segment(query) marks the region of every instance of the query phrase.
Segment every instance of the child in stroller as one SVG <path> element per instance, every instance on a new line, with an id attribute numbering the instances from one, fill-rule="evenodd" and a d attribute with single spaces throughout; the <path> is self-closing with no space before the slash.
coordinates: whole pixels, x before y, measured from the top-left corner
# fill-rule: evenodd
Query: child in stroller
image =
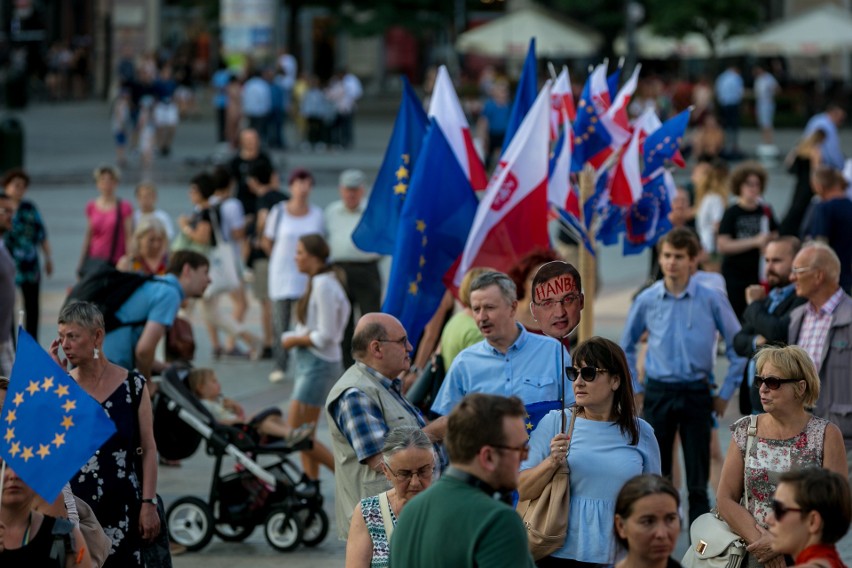
<path id="1" fill-rule="evenodd" d="M 289 446 L 293 446 L 304 440 L 310 439 L 314 428 L 314 424 L 305 424 L 295 429 L 291 428 L 283 419 L 281 410 L 272 406 L 258 413 L 246 422 L 245 413 L 241 405 L 233 400 L 222 396 L 222 388 L 214 370 L 207 368 L 197 368 L 190 371 L 186 380 L 191 391 L 219 423 L 230 426 L 242 424 L 246 424 L 260 435 L 265 436 L 280 438 Z"/>

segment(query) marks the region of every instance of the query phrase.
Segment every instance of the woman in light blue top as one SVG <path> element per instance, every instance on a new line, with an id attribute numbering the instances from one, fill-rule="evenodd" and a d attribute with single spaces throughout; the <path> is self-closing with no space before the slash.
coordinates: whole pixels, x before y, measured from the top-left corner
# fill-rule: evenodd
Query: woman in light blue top
<path id="1" fill-rule="evenodd" d="M 565 368 L 571 382 L 577 404 L 565 413 L 576 412 L 577 416 L 570 445 L 566 435 L 559 432 L 561 425 L 560 410 L 552 411 L 543 418 L 531 435 L 528 459 L 521 466 L 519 493 L 522 500 L 538 497 L 559 464 L 567 458 L 570 471 L 570 510 L 567 537 L 562 548 L 537 563 L 539 567 L 560 566 L 577 566 L 583 563 L 595 565 L 612 563 L 615 549 L 612 528 L 616 497 L 623 484 L 633 477 L 645 473 L 660 474 L 660 451 L 651 425 L 636 416 L 629 370 L 624 353 L 618 345 L 604 338 L 594 337 L 578 346 L 573 359 L 575 366 Z"/>

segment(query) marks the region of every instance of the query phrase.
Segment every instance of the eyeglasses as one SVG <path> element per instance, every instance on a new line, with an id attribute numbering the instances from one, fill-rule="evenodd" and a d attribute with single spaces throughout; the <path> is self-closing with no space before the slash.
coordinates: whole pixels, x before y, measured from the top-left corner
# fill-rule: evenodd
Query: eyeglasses
<path id="1" fill-rule="evenodd" d="M 755 375 L 753 384 L 755 389 L 760 389 L 765 384 L 769 390 L 778 390 L 782 384 L 797 382 L 802 379 L 785 379 L 774 376 L 765 376 Z"/>
<path id="2" fill-rule="evenodd" d="M 781 521 L 785 515 L 789 512 L 801 512 L 805 509 L 799 508 L 787 507 L 782 503 L 776 500 L 772 500 L 772 510 L 775 517 L 777 521 Z"/>
<path id="3" fill-rule="evenodd" d="M 599 368 L 588 366 L 579 369 L 572 367 L 565 367 L 566 374 L 569 381 L 575 381 L 580 377 L 587 382 L 593 382 L 596 378 L 598 373 L 610 371 L 607 369 Z"/>
<path id="4" fill-rule="evenodd" d="M 491 446 L 498 449 L 502 450 L 511 451 L 515 451 L 519 452 L 521 459 L 525 459 L 529 453 L 529 442 L 528 440 L 523 444 L 516 447 L 511 446 L 492 444 L 488 444 Z"/>
<path id="5" fill-rule="evenodd" d="M 385 463 L 385 466 L 398 481 L 403 482 L 410 482 L 415 475 L 421 482 L 432 477 L 434 470 L 434 464 L 426 465 L 414 471 L 405 470 L 393 471 L 390 466 Z"/>
<path id="6" fill-rule="evenodd" d="M 811 270 L 815 267 L 811 266 L 805 266 L 803 267 L 791 267 L 791 273 L 797 275 Z"/>
<path id="7" fill-rule="evenodd" d="M 397 343 L 404 347 L 408 344 L 408 340 L 407 336 L 404 335 L 404 336 L 398 339 L 377 339 L 377 341 L 382 342 L 393 343 Z"/>
<path id="8" fill-rule="evenodd" d="M 564 306 L 569 306 L 578 300 L 580 296 L 577 294 L 569 294 L 560 299 L 548 299 L 538 302 L 533 301 L 533 304 L 545 310 L 550 310 L 555 309 L 557 305 Z"/>

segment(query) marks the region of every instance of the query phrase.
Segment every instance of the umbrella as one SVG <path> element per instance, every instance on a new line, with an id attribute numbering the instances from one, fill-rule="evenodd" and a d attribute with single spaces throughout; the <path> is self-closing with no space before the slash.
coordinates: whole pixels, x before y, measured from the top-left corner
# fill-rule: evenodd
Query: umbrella
<path id="1" fill-rule="evenodd" d="M 752 52 L 758 55 L 778 55 L 797 56 L 820 55 L 846 49 L 852 48 L 852 15 L 849 10 L 833 5 L 827 4 L 814 9 L 780 21 L 771 25 L 753 38 Z"/>
<path id="2" fill-rule="evenodd" d="M 460 34 L 456 42 L 456 48 L 459 52 L 501 57 L 524 57 L 531 37 L 536 37 L 536 49 L 538 57 L 588 57 L 596 54 L 602 42 L 601 35 L 585 27 L 538 8 L 532 7 L 518 10 Z"/>

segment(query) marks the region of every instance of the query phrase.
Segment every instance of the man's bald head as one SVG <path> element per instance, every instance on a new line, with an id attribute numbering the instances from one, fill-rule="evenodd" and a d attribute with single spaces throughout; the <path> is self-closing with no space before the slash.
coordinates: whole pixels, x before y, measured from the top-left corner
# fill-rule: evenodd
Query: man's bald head
<path id="1" fill-rule="evenodd" d="M 353 358 L 380 372 L 387 377 L 392 379 L 410 367 L 410 352 L 412 348 L 409 342 L 404 328 L 398 319 L 388 314 L 375 312 L 366 314 L 359 319 L 354 330 L 352 342 L 352 352 Z"/>
<path id="2" fill-rule="evenodd" d="M 839 284 L 839 279 L 841 268 L 841 264 L 839 258 L 832 248 L 826 244 L 821 242 L 813 242 L 806 245 L 802 250 L 809 250 L 811 254 L 812 266 L 824 273 L 826 281 L 830 284 L 835 285 Z"/>

